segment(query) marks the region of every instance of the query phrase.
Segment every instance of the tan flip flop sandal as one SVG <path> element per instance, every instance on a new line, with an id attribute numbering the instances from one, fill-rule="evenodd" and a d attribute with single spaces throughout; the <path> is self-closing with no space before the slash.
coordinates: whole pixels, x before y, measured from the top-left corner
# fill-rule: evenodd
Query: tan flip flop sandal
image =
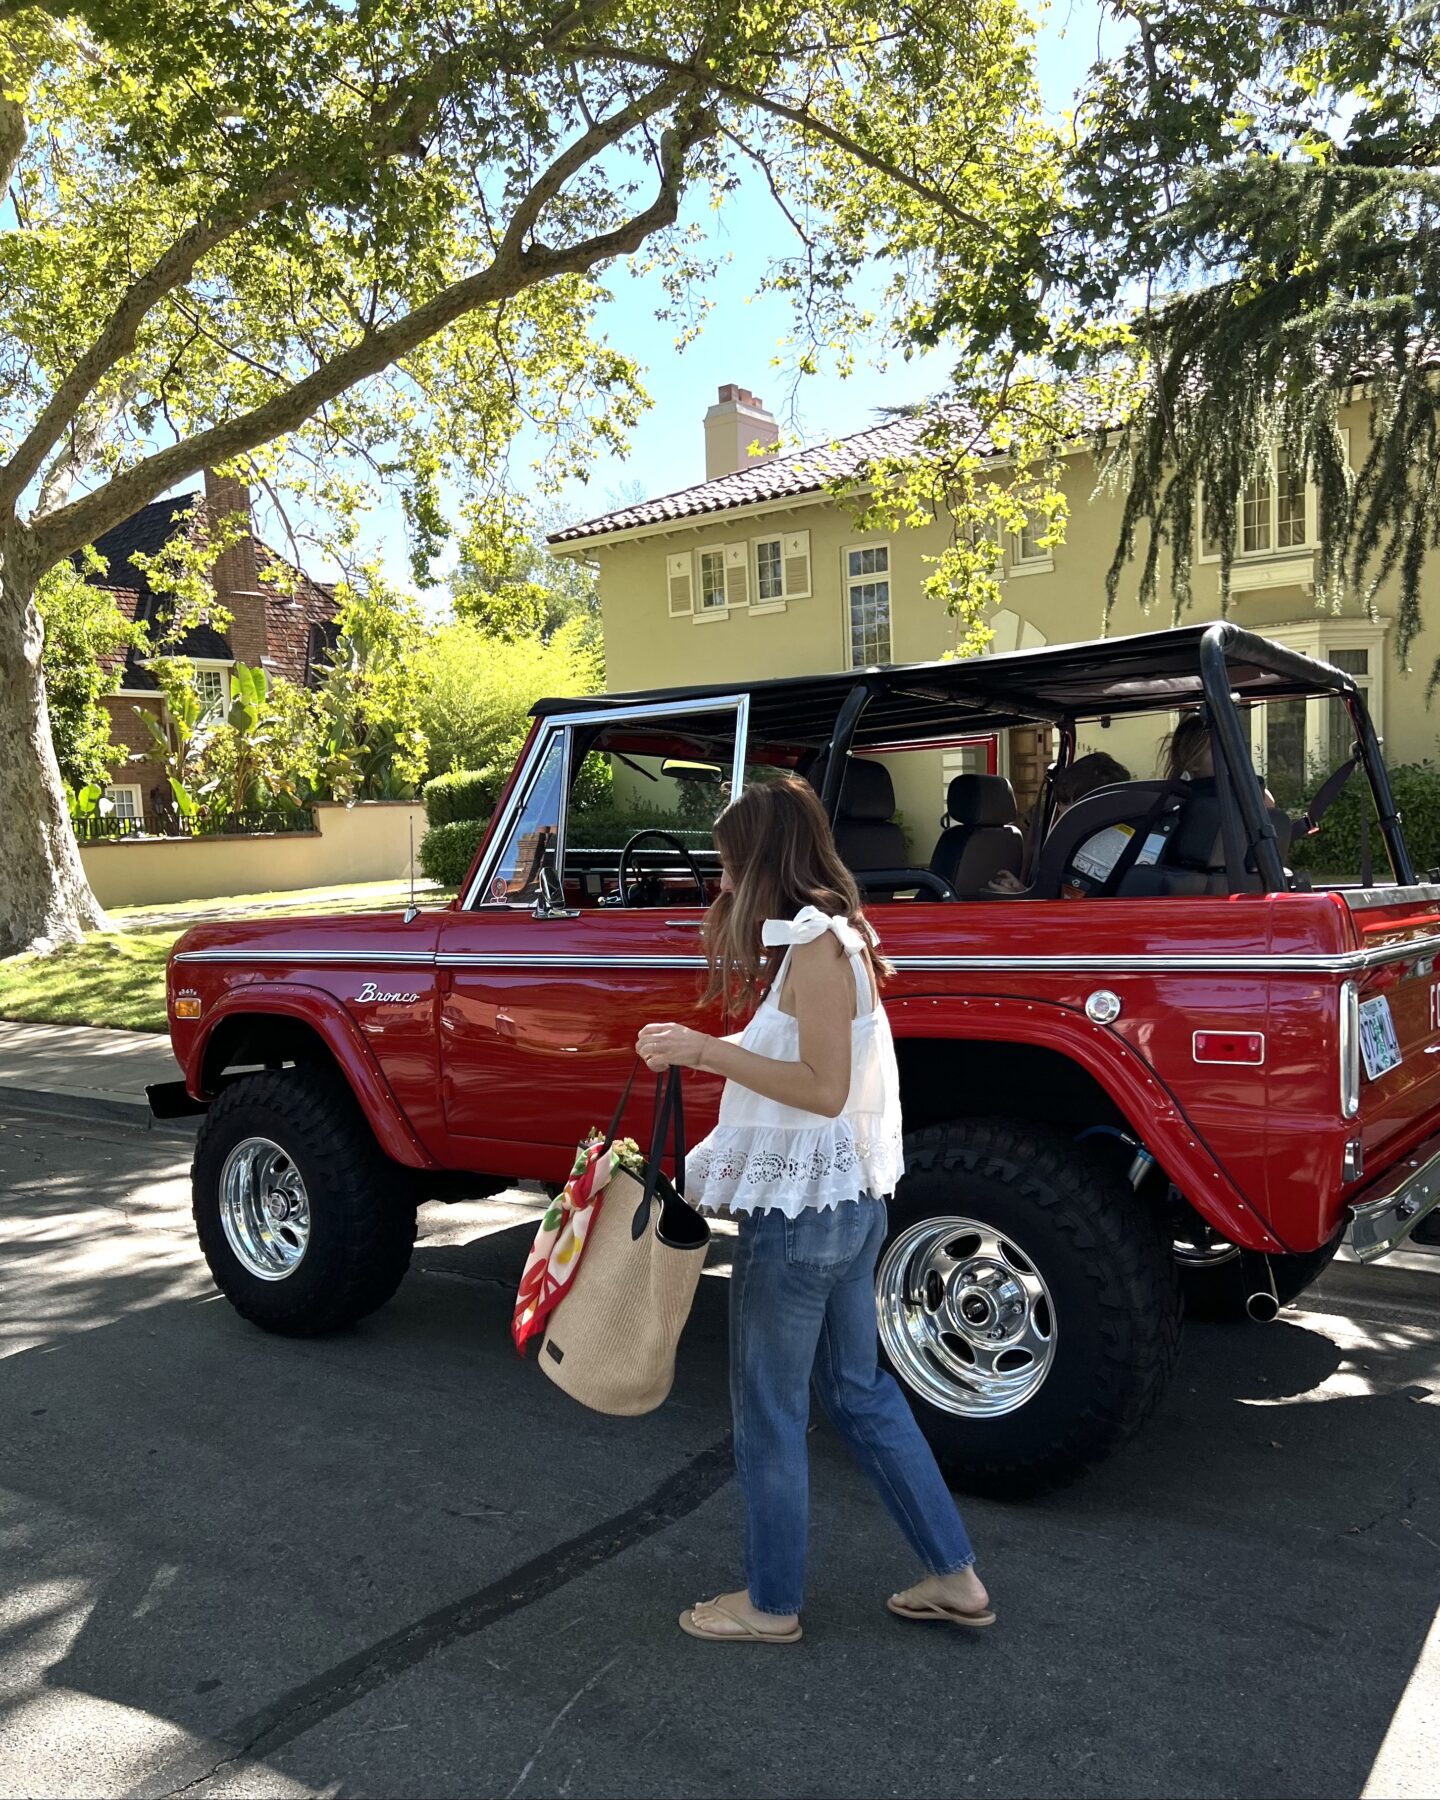
<path id="1" fill-rule="evenodd" d="M 902 1603 L 897 1594 L 887 1600 L 887 1610 L 899 1618 L 920 1621 L 944 1622 L 967 1628 L 981 1628 L 993 1625 L 996 1621 L 996 1614 L 988 1609 L 976 1612 L 933 1604 L 909 1606 Z"/>
<path id="2" fill-rule="evenodd" d="M 689 1636 L 711 1642 L 739 1643 L 787 1644 L 797 1642 L 804 1634 L 798 1621 L 790 1631 L 782 1633 L 761 1631 L 716 1600 L 697 1603 L 710 1606 L 741 1629 L 737 1633 L 708 1630 L 694 1619 L 694 1606 L 679 1615 L 679 1627 Z"/>

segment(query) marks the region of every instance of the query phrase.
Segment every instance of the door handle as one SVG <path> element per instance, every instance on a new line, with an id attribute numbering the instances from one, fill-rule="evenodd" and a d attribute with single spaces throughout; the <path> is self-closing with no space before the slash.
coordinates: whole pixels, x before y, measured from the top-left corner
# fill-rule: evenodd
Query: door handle
<path id="1" fill-rule="evenodd" d="M 668 929 L 694 930 L 698 931 L 703 929 L 704 919 L 668 919 L 663 922 Z"/>

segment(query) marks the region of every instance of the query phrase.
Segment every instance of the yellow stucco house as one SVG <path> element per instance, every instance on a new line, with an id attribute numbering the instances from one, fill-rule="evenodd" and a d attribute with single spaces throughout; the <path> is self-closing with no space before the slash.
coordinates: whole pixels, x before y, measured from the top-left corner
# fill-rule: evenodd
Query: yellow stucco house
<path id="1" fill-rule="evenodd" d="M 621 692 L 692 682 L 719 682 L 939 658 L 955 645 L 954 622 L 923 592 L 927 557 L 943 548 L 947 526 L 865 535 L 825 488 L 835 476 L 860 472 L 877 455 L 910 447 L 917 427 L 909 419 L 884 422 L 832 444 L 785 455 L 751 450 L 778 442 L 777 422 L 750 391 L 726 384 L 704 419 L 705 480 L 572 526 L 550 538 L 555 555 L 585 557 L 598 567 L 609 690 Z M 1432 626 L 1412 650 L 1412 670 L 1399 670 L 1389 644 L 1386 594 L 1372 623 L 1355 600 L 1340 616 L 1317 613 L 1313 587 L 1317 497 L 1281 467 L 1245 496 L 1230 612 L 1236 622 L 1341 666 L 1363 686 L 1391 765 L 1436 757 L 1440 711 L 1425 704 L 1427 674 L 1440 650 L 1440 579 L 1425 610 Z M 1102 630 L 1104 576 L 1118 536 L 1120 496 L 1097 493 L 1093 452 L 1079 446 L 1067 459 L 1068 535 L 1053 552 L 1022 535 L 1004 546 L 1004 599 L 993 619 L 994 652 L 1093 638 Z M 901 820 L 928 854 L 951 775 L 988 768 L 1010 776 L 1023 800 L 1033 790 L 1050 751 L 1041 733 L 1016 731 L 997 739 L 958 741 L 928 765 L 917 757 L 898 758 L 893 769 Z M 1348 752 L 1348 728 L 1325 701 L 1288 701 L 1253 710 L 1250 726 L 1257 769 L 1301 783 Z M 1079 748 L 1108 750 L 1140 778 L 1153 772 L 1158 744 L 1153 720 L 1091 730 Z M 1193 571 L 1194 619 L 1218 616 L 1218 550 L 1202 545 Z M 1123 635 L 1169 624 L 1164 607 L 1146 617 L 1123 585 L 1110 630 Z M 1364 441 L 1364 404 L 1345 421 L 1353 443 Z"/>

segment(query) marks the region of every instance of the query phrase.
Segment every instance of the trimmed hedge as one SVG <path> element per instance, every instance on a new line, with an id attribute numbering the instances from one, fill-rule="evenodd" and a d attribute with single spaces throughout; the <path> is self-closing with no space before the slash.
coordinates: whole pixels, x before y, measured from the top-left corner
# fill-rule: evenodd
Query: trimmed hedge
<path id="1" fill-rule="evenodd" d="M 1312 839 L 1297 841 L 1292 850 L 1292 865 L 1332 879 L 1360 879 L 1360 825 L 1362 805 L 1369 812 L 1371 859 L 1376 879 L 1389 880 L 1388 859 L 1363 770 L 1357 771 L 1323 819 L 1319 833 Z M 1428 762 L 1395 766 L 1388 773 L 1412 863 L 1423 880 L 1428 870 L 1440 865 L 1440 766 Z"/>
<path id="2" fill-rule="evenodd" d="M 419 850 L 419 862 L 425 876 L 449 887 L 458 887 L 464 882 L 489 823 L 487 819 L 460 819 L 432 825 L 422 838 Z"/>
<path id="3" fill-rule="evenodd" d="M 489 767 L 480 770 L 455 771 L 437 776 L 426 783 L 422 792 L 428 822 L 433 828 L 460 821 L 489 820 L 508 772 Z"/>
<path id="4" fill-rule="evenodd" d="M 619 849 L 638 831 L 651 828 L 666 831 L 691 849 L 713 849 L 712 829 L 688 826 L 675 811 L 643 806 L 609 804 L 576 808 L 570 817 L 567 840 L 571 847 L 584 848 Z M 664 845 L 650 844 L 649 850 L 662 850 Z"/>

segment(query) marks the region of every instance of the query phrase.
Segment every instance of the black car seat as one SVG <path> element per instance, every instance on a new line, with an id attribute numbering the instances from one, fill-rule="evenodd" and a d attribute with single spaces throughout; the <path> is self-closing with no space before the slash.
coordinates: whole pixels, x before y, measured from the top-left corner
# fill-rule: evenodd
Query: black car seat
<path id="1" fill-rule="evenodd" d="M 1023 856 L 1023 838 L 1016 824 L 1016 801 L 1011 783 L 1002 776 L 963 774 L 953 778 L 948 788 L 946 821 L 930 861 L 931 871 L 947 881 L 960 896 L 977 896 L 1001 871 L 1019 875 Z"/>
<path id="2" fill-rule="evenodd" d="M 842 860 L 857 875 L 867 870 L 896 869 L 906 866 L 909 855 L 904 832 L 895 817 L 896 805 L 891 773 L 884 764 L 853 757 L 847 760 L 834 821 L 834 835 Z M 823 770 L 816 779 L 823 784 Z"/>
<path id="3" fill-rule="evenodd" d="M 1175 783 L 1163 781 L 1135 781 L 1104 788 L 1075 803 L 1055 823 L 1040 847 L 1027 897 L 1052 900 L 1065 892 L 1097 895 L 1114 893 L 1134 874 L 1142 873 L 1127 851 L 1136 832 L 1143 832 L 1144 842 L 1134 846 L 1137 855 L 1155 856 L 1162 840 L 1174 830 L 1184 801 Z"/>
<path id="4" fill-rule="evenodd" d="M 833 824 L 836 845 L 842 858 L 872 902 L 912 891 L 920 899 L 953 901 L 956 897 L 950 886 L 927 869 L 911 868 L 904 832 L 895 817 L 895 801 L 892 777 L 884 764 L 849 757 Z M 803 774 L 817 793 L 823 794 L 827 758 L 822 753 Z"/>

